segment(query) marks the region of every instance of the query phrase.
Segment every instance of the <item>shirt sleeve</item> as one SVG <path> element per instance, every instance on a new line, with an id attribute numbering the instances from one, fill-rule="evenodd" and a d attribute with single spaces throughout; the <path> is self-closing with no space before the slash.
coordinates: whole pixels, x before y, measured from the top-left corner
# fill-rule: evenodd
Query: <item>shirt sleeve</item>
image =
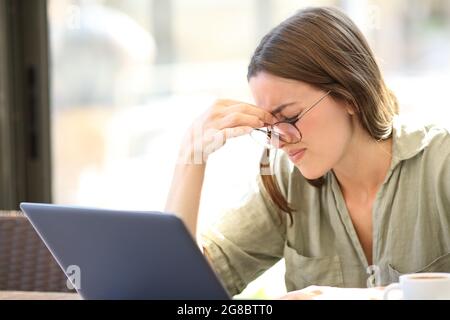
<path id="1" fill-rule="evenodd" d="M 424 183 L 430 186 L 428 190 L 430 200 L 434 201 L 433 207 L 437 209 L 430 212 L 429 213 L 430 218 L 435 219 L 435 223 L 438 225 L 434 232 L 438 232 L 441 240 L 440 245 L 450 251 L 450 163 L 450 135 L 447 129 L 436 128 L 429 145 L 429 149 L 427 156 L 430 175 L 424 178 Z"/>
<path id="2" fill-rule="evenodd" d="M 436 174 L 437 184 L 437 190 L 435 190 L 438 197 L 438 203 L 439 209 L 447 214 L 447 221 L 450 222 L 450 135 L 447 130 L 446 133 L 439 143 L 435 157 L 435 161 L 434 165 L 437 170 Z"/>
<path id="3" fill-rule="evenodd" d="M 262 184 L 262 180 L 258 176 L 255 190 L 249 193 L 241 206 L 226 211 L 218 222 L 202 234 L 202 245 L 208 256 L 214 269 L 231 296 L 239 293 L 252 281 L 272 266 L 283 257 L 286 229 L 286 213 L 279 211 L 270 199 Z"/>

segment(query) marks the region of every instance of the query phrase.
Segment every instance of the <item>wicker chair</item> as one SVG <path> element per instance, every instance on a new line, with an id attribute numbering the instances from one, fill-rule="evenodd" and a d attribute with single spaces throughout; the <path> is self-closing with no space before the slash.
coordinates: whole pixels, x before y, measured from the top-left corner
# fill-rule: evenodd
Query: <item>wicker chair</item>
<path id="1" fill-rule="evenodd" d="M 74 292 L 67 288 L 66 282 L 67 278 L 62 270 L 58 265 L 45 245 L 39 237 L 25 216 L 19 211 L 0 211 L 0 290 L 17 291 L 67 292 Z"/>

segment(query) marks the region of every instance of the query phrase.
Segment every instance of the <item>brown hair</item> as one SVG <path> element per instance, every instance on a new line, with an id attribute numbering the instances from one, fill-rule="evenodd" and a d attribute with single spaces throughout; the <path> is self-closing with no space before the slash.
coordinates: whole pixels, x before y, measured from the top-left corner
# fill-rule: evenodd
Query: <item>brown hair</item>
<path id="1" fill-rule="evenodd" d="M 335 8 L 329 7 L 315 7 L 301 10 L 277 26 L 264 36 L 253 55 L 248 68 L 248 80 L 262 71 L 284 78 L 302 81 L 327 91 L 331 91 L 330 95 L 335 99 L 348 102 L 354 109 L 364 129 L 376 140 L 383 140 L 392 136 L 392 122 L 394 115 L 398 113 L 397 99 L 387 87 L 374 56 L 363 34 L 347 15 Z M 292 214 L 294 210 L 283 196 L 273 175 L 261 174 L 262 181 L 272 200 L 280 210 L 289 214 L 292 223 Z M 321 187 L 324 182 L 324 177 L 314 180 L 307 181 L 315 187 Z"/>

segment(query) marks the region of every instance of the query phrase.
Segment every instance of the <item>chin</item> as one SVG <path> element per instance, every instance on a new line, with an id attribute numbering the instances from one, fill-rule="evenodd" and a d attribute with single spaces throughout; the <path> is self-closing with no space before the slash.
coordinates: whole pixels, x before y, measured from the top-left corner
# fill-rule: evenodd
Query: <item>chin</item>
<path id="1" fill-rule="evenodd" d="M 319 168 L 313 168 L 305 166 L 300 164 L 301 165 L 296 165 L 303 177 L 309 180 L 313 180 L 318 179 L 324 176 L 327 171 L 328 170 L 322 170 Z"/>

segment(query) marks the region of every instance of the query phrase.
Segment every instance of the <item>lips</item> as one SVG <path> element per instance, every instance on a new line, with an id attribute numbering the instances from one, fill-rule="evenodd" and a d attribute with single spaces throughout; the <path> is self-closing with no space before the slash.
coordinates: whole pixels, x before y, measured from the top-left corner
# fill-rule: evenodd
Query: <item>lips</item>
<path id="1" fill-rule="evenodd" d="M 306 150 L 306 148 L 302 148 L 304 149 L 291 150 L 293 151 L 288 152 L 289 157 L 293 157 L 298 154 Z"/>
<path id="2" fill-rule="evenodd" d="M 303 156 L 306 150 L 306 148 L 302 148 L 302 149 L 291 150 L 288 154 L 289 158 L 294 162 L 296 162 L 300 160 Z"/>

